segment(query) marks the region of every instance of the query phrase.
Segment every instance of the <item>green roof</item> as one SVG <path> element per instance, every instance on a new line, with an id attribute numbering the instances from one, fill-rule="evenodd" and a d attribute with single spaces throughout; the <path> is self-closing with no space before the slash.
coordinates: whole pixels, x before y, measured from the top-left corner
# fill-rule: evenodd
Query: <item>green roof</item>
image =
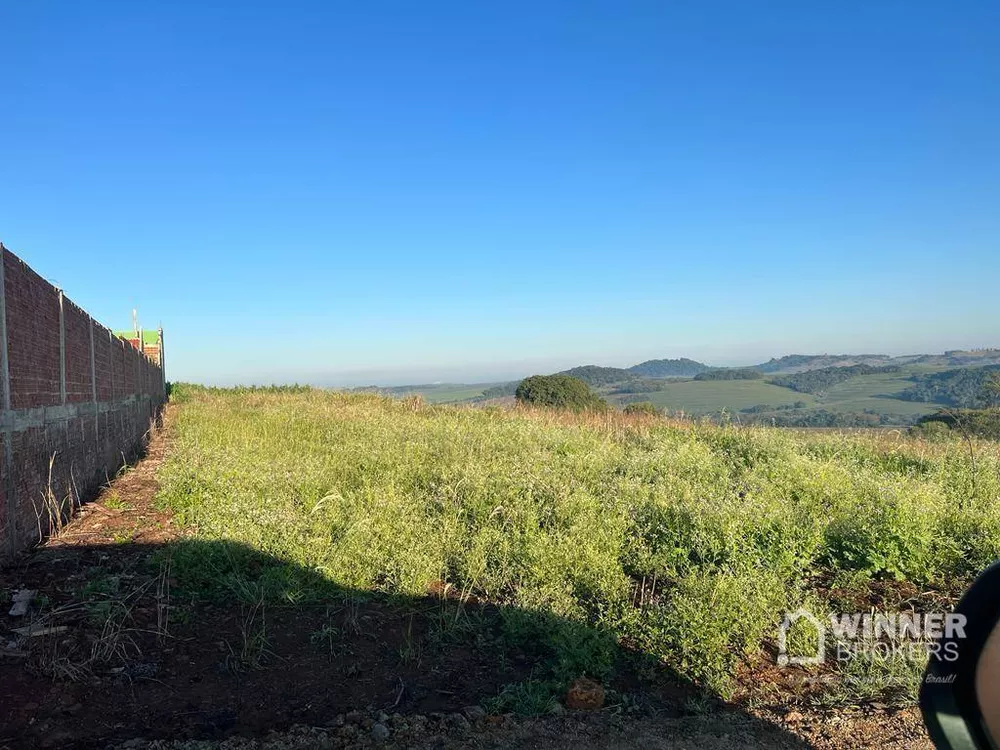
<path id="1" fill-rule="evenodd" d="M 158 345 L 159 341 L 159 332 L 156 330 L 144 330 L 141 332 L 142 336 L 143 346 L 151 346 Z M 130 330 L 131 331 L 114 331 L 114 334 L 119 337 L 127 339 L 135 339 L 135 332 Z"/>

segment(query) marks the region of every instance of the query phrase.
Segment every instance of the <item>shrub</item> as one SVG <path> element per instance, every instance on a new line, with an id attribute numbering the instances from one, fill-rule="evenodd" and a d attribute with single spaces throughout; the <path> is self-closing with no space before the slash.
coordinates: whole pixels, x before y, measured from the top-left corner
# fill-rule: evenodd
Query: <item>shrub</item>
<path id="1" fill-rule="evenodd" d="M 660 411 L 652 402 L 645 401 L 627 404 L 622 411 L 626 414 L 635 414 L 653 416 L 660 416 Z"/>
<path id="2" fill-rule="evenodd" d="M 692 378 L 699 381 L 712 380 L 751 380 L 762 379 L 763 375 L 759 370 L 752 368 L 718 368 L 699 373 Z"/>
<path id="3" fill-rule="evenodd" d="M 943 430 L 938 425 L 992 439 L 1000 438 L 1000 409 L 960 409 L 956 410 L 940 410 L 919 420 L 918 425 L 924 432 L 936 435 L 943 435 Z"/>
<path id="4" fill-rule="evenodd" d="M 587 384 L 577 378 L 566 375 L 536 375 L 525 379 L 519 384 L 515 392 L 516 399 L 521 403 L 570 409 L 576 411 L 588 409 L 595 410 L 607 409 L 607 403 L 589 389 Z"/>

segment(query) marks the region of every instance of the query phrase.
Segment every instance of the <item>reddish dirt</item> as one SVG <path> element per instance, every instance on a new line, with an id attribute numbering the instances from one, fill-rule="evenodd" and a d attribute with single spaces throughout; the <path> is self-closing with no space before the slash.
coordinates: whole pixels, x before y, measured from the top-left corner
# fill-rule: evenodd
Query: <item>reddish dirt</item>
<path id="1" fill-rule="evenodd" d="M 442 612 L 452 619 L 458 605 L 445 589 L 406 601 L 375 598 L 338 600 L 325 605 L 266 606 L 227 603 L 194 605 L 171 597 L 169 570 L 160 559 L 165 545 L 185 534 L 154 503 L 157 470 L 168 450 L 175 407 L 170 407 L 143 460 L 119 477 L 54 538 L 0 570 L 0 590 L 6 597 L 0 613 L 0 748 L 94 746 L 133 739 L 219 739 L 236 735 L 257 736 L 298 725 L 321 727 L 326 746 L 352 746 L 367 741 L 371 720 L 360 730 L 344 728 L 343 716 L 353 711 L 401 715 L 396 725 L 423 717 L 450 729 L 418 735 L 398 733 L 404 746 L 629 747 L 695 745 L 724 747 L 730 744 L 794 747 L 911 746 L 926 742 L 915 711 L 832 715 L 794 711 L 754 712 L 712 701 L 699 707 L 710 715 L 691 715 L 693 690 L 675 680 L 652 684 L 624 668 L 608 684 L 608 701 L 603 711 L 523 721 L 485 717 L 471 731 L 443 718 L 494 697 L 503 686 L 531 678 L 533 655 L 499 648 L 491 637 L 499 627 L 497 614 L 485 602 L 464 602 L 479 624 L 475 629 L 436 640 L 428 635 Z M 22 587 L 39 591 L 26 617 L 9 617 L 9 595 Z M 17 637 L 12 629 L 32 625 L 62 628 L 52 635 Z M 621 694 L 640 697 L 624 717 Z"/>

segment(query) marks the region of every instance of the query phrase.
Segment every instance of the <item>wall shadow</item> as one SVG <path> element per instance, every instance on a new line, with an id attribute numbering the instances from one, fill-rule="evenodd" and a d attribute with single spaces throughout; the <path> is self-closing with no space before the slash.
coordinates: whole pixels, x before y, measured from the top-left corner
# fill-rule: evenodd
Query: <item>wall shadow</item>
<path id="1" fill-rule="evenodd" d="M 335 585 L 318 573 L 233 542 L 186 539 L 160 544 L 61 545 L 46 547 L 0 572 L 0 591 L 37 590 L 29 614 L 15 618 L 0 610 L 0 747 L 96 747 L 113 740 L 136 738 L 208 739 L 261 733 L 294 725 L 335 726 L 339 716 L 355 710 L 420 715 L 447 723 L 447 716 L 477 704 L 494 715 L 560 713 L 567 683 L 579 676 L 597 677 L 607 690 L 604 712 L 661 719 L 708 712 L 742 713 L 642 655 L 622 648 L 611 633 L 543 612 L 491 605 L 442 585 L 420 597 L 391 596 Z M 792 748 L 808 745 L 777 726 L 744 714 L 748 744 Z"/>

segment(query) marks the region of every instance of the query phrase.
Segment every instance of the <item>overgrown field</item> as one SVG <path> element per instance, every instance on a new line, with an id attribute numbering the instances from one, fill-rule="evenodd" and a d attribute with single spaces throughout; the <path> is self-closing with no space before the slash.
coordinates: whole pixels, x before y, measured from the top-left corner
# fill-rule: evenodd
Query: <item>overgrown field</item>
<path id="1" fill-rule="evenodd" d="M 381 397 L 310 391 L 221 391 L 178 386 L 177 436 L 160 476 L 162 500 L 202 539 L 234 541 L 284 562 L 265 569 L 241 570 L 238 559 L 200 559 L 195 553 L 173 560 L 180 585 L 258 590 L 270 598 L 299 602 L 324 596 L 317 580 L 356 590 L 416 596 L 449 587 L 465 600 L 500 604 L 515 632 L 519 614 L 536 614 L 571 627 L 521 633 L 550 645 L 553 658 L 544 677 L 556 681 L 583 673 L 602 678 L 612 667 L 611 642 L 723 696 L 739 689 L 741 674 L 768 660 L 783 612 L 805 605 L 815 612 L 905 609 L 947 599 L 1000 553 L 1000 463 L 997 443 L 908 438 L 904 433 L 806 434 L 769 428 L 721 427 L 612 413 L 577 416 L 546 411 L 458 408 Z M 889 694 L 909 700 L 920 664 L 858 661 L 825 667 L 847 677 L 826 698 L 849 701 Z"/>

